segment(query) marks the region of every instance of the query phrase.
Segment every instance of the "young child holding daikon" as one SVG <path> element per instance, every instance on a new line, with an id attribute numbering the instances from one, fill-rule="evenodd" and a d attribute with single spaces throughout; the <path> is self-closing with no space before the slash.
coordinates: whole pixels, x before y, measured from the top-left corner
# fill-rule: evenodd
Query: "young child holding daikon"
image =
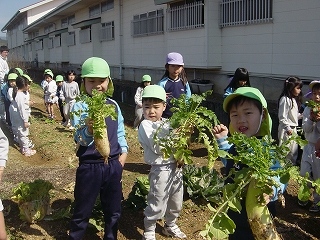
<path id="1" fill-rule="evenodd" d="M 74 104 L 71 113 L 71 124 L 75 129 L 74 138 L 78 146 L 76 154 L 79 158 L 79 166 L 76 173 L 76 180 L 74 192 L 75 202 L 73 215 L 71 221 L 69 239 L 83 239 L 97 196 L 100 195 L 101 202 L 105 220 L 104 239 L 117 239 L 118 221 L 121 213 L 122 185 L 121 181 L 123 168 L 127 156 L 128 148 L 125 136 L 124 121 L 121 111 L 117 103 L 113 100 L 107 97 L 112 95 L 113 88 L 112 81 L 110 77 L 110 69 L 108 64 L 104 59 L 96 57 L 90 57 L 82 64 L 81 76 L 83 80 L 81 87 L 81 92 L 82 98 Z"/>
<path id="2" fill-rule="evenodd" d="M 259 90 L 251 87 L 241 87 L 226 97 L 223 103 L 223 110 L 228 113 L 230 117 L 230 124 L 229 129 L 223 124 L 218 125 L 213 128 L 213 132 L 218 142 L 220 149 L 226 150 L 233 155 L 236 156 L 237 152 L 235 145 L 229 143 L 227 138 L 229 130 L 232 135 L 234 132 L 241 133 L 249 137 L 253 137 L 261 138 L 266 135 L 271 136 L 271 130 L 272 122 L 267 109 L 267 102 Z M 228 210 L 228 215 L 234 222 L 236 226 L 235 232 L 229 235 L 229 239 L 261 239 L 261 236 L 254 235 L 250 227 L 254 221 L 253 221 L 248 209 L 255 207 L 255 203 L 248 203 L 249 197 L 248 193 L 244 196 L 241 201 L 242 210 L 239 212 Z M 267 211 L 264 206 L 268 205 L 268 209 L 272 216 L 274 216 L 276 211 L 275 205 L 275 201 L 284 191 L 285 185 L 280 183 L 278 177 L 273 177 L 278 186 L 268 186 L 269 193 L 265 194 L 264 189 L 260 189 L 260 193 L 264 198 L 266 203 L 261 205 L 263 211 Z M 234 171 L 238 172 L 249 167 L 241 162 L 236 162 L 232 159 L 227 159 L 226 164 L 226 174 L 227 176 Z M 264 232 L 263 225 L 264 223 L 266 227 L 274 226 L 270 222 L 270 217 L 265 218 L 265 219 L 260 219 L 261 224 L 260 229 Z M 280 168 L 279 162 L 273 160 L 274 165 L 269 168 L 273 170 Z M 232 184 L 234 180 L 232 175 L 226 180 L 225 184 Z M 254 178 L 252 178 L 251 183 L 254 183 Z M 261 162 L 261 165 L 269 165 Z M 253 198 L 258 199 L 257 194 Z M 278 239 L 276 236 L 271 239 Z M 255 159 L 255 161 L 259 161 L 261 159 Z M 257 217 L 262 218 L 262 214 Z M 255 188 L 259 190 L 256 184 Z M 262 222 L 266 219 L 268 219 L 268 221 Z"/>
<path id="3" fill-rule="evenodd" d="M 166 92 L 161 86 L 155 85 L 150 85 L 145 87 L 142 96 L 142 102 L 144 119 L 141 123 L 138 130 L 138 138 L 144 150 L 144 159 L 147 164 L 151 165 L 149 176 L 150 189 L 147 198 L 147 206 L 144 212 L 144 231 L 142 239 L 147 240 L 155 240 L 155 232 L 157 220 L 164 217 L 165 225 L 162 232 L 167 236 L 183 239 L 187 236 L 181 231 L 176 222 L 182 208 L 183 196 L 183 189 L 182 168 L 172 156 L 168 159 L 164 158 L 161 148 L 154 140 L 155 135 L 163 137 L 168 136 L 170 129 L 169 122 L 161 116 L 166 108 Z"/>

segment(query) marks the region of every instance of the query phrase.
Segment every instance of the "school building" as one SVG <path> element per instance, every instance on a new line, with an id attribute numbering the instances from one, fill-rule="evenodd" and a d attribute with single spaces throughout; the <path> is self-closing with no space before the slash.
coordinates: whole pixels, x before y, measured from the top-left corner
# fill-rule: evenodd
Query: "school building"
<path id="1" fill-rule="evenodd" d="M 147 74 L 151 75 L 153 83 L 158 82 L 165 71 L 164 67 L 167 53 L 175 51 L 183 55 L 189 80 L 197 79 L 210 80 L 208 84 L 198 83 L 192 85 L 193 90 L 214 86 L 214 92 L 222 94 L 230 78 L 237 67 L 246 67 L 250 73 L 251 85 L 260 89 L 268 100 L 276 100 L 281 93 L 284 79 L 291 75 L 297 76 L 306 82 L 320 78 L 320 0 L 145 0 L 44 0 L 19 10 L 1 30 L 7 32 L 8 47 L 10 48 L 10 57 L 29 62 L 36 61 L 39 67 L 58 69 L 78 69 L 84 60 L 92 56 L 103 57 L 111 67 L 111 76 L 117 81 L 140 81 L 142 75 Z"/>

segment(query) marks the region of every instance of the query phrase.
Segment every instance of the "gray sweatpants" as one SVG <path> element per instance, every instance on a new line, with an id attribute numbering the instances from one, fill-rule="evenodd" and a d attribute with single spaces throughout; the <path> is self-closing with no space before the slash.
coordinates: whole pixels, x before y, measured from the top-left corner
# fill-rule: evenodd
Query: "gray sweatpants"
<path id="1" fill-rule="evenodd" d="M 308 143 L 305 147 L 304 145 L 303 152 L 301 162 L 300 174 L 301 176 L 305 176 L 307 172 L 308 172 L 311 177 L 312 180 L 316 180 L 320 178 L 320 158 L 315 157 L 315 145 L 310 143 Z M 313 193 L 314 203 L 318 203 L 320 200 L 320 196 L 315 192 L 317 191 L 313 191 Z"/>
<path id="2" fill-rule="evenodd" d="M 176 220 L 179 215 L 182 208 L 183 198 L 183 189 L 182 168 L 178 168 L 176 164 L 169 164 L 165 165 L 157 166 L 152 166 L 150 171 L 149 176 L 150 189 L 147 197 L 147 201 L 148 205 L 145 209 L 144 213 L 145 217 L 144 220 L 144 224 L 145 232 L 155 231 L 156 225 L 156 220 L 164 218 L 167 226 L 171 226 L 175 225 Z"/>

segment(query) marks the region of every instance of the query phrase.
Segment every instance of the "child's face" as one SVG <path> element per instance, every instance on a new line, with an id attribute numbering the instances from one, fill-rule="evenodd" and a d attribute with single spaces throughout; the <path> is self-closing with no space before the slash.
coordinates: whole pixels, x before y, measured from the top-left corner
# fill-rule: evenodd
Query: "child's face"
<path id="1" fill-rule="evenodd" d="M 239 87 L 242 87 L 246 85 L 247 81 L 243 80 L 240 80 L 239 83 Z"/>
<path id="2" fill-rule="evenodd" d="M 61 81 L 57 82 L 56 81 L 57 86 L 62 86 L 63 82 Z"/>
<path id="3" fill-rule="evenodd" d="M 177 65 L 173 65 L 169 64 L 168 67 L 169 77 L 174 80 L 177 80 L 179 78 L 179 74 L 180 74 L 183 68 L 183 66 Z"/>
<path id="4" fill-rule="evenodd" d="M 320 102 L 320 88 L 313 88 L 312 93 L 312 100 L 316 102 Z"/>
<path id="5" fill-rule="evenodd" d="M 237 108 L 234 104 L 230 109 L 230 123 L 236 132 L 239 132 L 244 134 L 248 137 L 254 136 L 258 133 L 260 128 L 261 122 L 263 118 L 258 107 L 253 103 L 249 101 L 244 101 L 243 103 L 238 105 Z"/>
<path id="6" fill-rule="evenodd" d="M 70 82 L 74 81 L 75 77 L 75 75 L 73 74 L 69 74 L 68 77 L 68 81 Z"/>
<path id="7" fill-rule="evenodd" d="M 145 81 L 144 84 L 145 87 L 150 85 L 150 82 L 149 81 Z"/>
<path id="8" fill-rule="evenodd" d="M 292 91 L 292 95 L 295 97 L 299 96 L 299 95 L 301 91 L 301 86 L 299 85 L 295 87 Z"/>
<path id="9" fill-rule="evenodd" d="M 158 101 L 147 100 L 143 101 L 143 110 L 144 118 L 153 122 L 155 122 L 161 119 L 162 114 L 166 107 L 166 103 L 160 100 Z"/>
<path id="10" fill-rule="evenodd" d="M 52 80 L 52 77 L 49 75 L 45 75 L 45 79 L 48 83 L 49 82 Z"/>
<path id="11" fill-rule="evenodd" d="M 109 78 L 102 78 L 94 77 L 92 78 L 84 78 L 84 83 L 86 91 L 89 95 L 92 95 L 92 90 L 95 89 L 101 92 L 106 92 L 108 88 Z"/>
<path id="12" fill-rule="evenodd" d="M 9 83 L 10 88 L 11 87 L 15 87 L 16 85 L 16 81 L 14 80 L 10 80 Z"/>

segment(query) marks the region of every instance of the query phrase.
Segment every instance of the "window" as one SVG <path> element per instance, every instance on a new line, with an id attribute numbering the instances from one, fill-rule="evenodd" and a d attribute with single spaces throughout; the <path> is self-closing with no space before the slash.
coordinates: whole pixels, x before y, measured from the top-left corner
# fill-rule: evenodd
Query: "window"
<path id="1" fill-rule="evenodd" d="M 75 32 L 69 32 L 69 34 L 67 38 L 67 45 L 70 46 L 75 45 Z"/>
<path id="2" fill-rule="evenodd" d="M 164 16 L 163 9 L 145 13 L 138 15 L 133 16 L 132 27 L 132 32 L 133 30 L 132 36 L 140 36 L 154 34 L 160 34 L 164 32 Z"/>
<path id="3" fill-rule="evenodd" d="M 44 28 L 44 34 L 46 34 L 55 30 L 55 27 L 53 23 L 52 23 L 48 25 Z"/>
<path id="4" fill-rule="evenodd" d="M 53 48 L 53 37 L 49 37 L 48 40 L 48 47 L 49 49 Z"/>
<path id="5" fill-rule="evenodd" d="M 101 3 L 101 12 L 104 12 L 114 8 L 114 0 L 108 0 Z"/>
<path id="6" fill-rule="evenodd" d="M 220 3 L 220 26 L 222 27 L 229 26 L 250 24 L 263 23 L 272 21 L 272 12 L 273 0 L 225 0 Z"/>
<path id="7" fill-rule="evenodd" d="M 53 40 L 54 40 L 54 47 L 60 47 L 61 45 L 61 34 L 57 34 L 57 36 L 56 34 Z"/>
<path id="8" fill-rule="evenodd" d="M 99 16 L 101 13 L 109 10 L 114 8 L 114 0 L 108 0 L 104 1 L 100 4 L 95 5 L 89 8 L 89 16 L 90 18 Z"/>
<path id="9" fill-rule="evenodd" d="M 100 4 L 98 4 L 94 6 L 89 8 L 89 17 L 95 17 L 100 15 Z"/>
<path id="10" fill-rule="evenodd" d="M 114 21 L 111 22 L 106 23 L 102 23 L 101 25 L 100 36 L 100 40 L 103 41 L 107 41 L 114 40 Z"/>
<path id="11" fill-rule="evenodd" d="M 195 28 L 204 27 L 204 5 L 203 1 L 189 0 L 187 1 L 182 1 L 171 4 L 170 5 L 170 6 L 167 10 L 167 20 L 168 24 L 167 26 L 168 30 L 172 31 L 177 30 L 193 29 Z"/>
<path id="12" fill-rule="evenodd" d="M 91 42 L 91 26 L 92 25 L 81 28 L 81 30 L 79 32 L 79 37 L 80 43 L 86 43 Z"/>
<path id="13" fill-rule="evenodd" d="M 36 50 L 42 50 L 43 48 L 43 40 L 38 40 L 40 41 L 36 42 Z"/>
<path id="14" fill-rule="evenodd" d="M 72 16 L 69 16 L 61 20 L 61 28 L 68 27 L 66 26 L 70 25 L 75 22 L 75 15 L 70 15 Z"/>

